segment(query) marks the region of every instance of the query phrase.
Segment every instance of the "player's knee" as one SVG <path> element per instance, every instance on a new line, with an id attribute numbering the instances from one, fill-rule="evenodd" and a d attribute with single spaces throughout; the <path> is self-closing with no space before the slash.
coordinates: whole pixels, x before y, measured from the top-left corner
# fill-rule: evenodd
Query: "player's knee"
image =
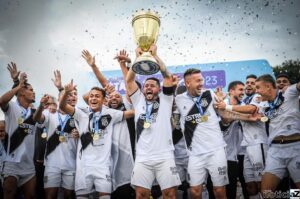
<path id="1" fill-rule="evenodd" d="M 171 189 L 167 189 L 163 191 L 163 198 L 173 199 L 174 198 L 175 199 L 176 197 L 176 188 L 169 188 Z"/>
<path id="2" fill-rule="evenodd" d="M 13 179 L 7 178 L 9 179 L 5 179 L 4 181 L 3 188 L 5 197 L 6 196 L 14 196 L 16 194 L 17 186 L 16 181 Z"/>
<path id="3" fill-rule="evenodd" d="M 138 199 L 142 199 L 149 198 L 149 192 L 144 190 L 139 190 L 141 189 L 137 190 L 136 191 L 136 198 Z"/>
<path id="4" fill-rule="evenodd" d="M 226 191 L 225 187 L 214 187 L 214 194 L 216 199 L 226 198 Z"/>
<path id="5" fill-rule="evenodd" d="M 201 188 L 192 187 L 190 190 L 190 192 L 193 198 L 199 198 L 200 197 L 202 193 Z"/>
<path id="6" fill-rule="evenodd" d="M 256 183 L 254 182 L 249 182 L 251 183 L 247 183 L 246 187 L 247 191 L 250 196 L 252 195 L 256 195 L 259 191 L 259 190 Z"/>

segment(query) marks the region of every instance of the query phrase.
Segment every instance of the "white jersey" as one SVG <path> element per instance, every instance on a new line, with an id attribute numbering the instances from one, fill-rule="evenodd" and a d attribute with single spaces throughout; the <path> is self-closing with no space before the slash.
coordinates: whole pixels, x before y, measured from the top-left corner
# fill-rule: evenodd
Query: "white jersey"
<path id="1" fill-rule="evenodd" d="M 80 166 L 84 166 L 102 168 L 106 169 L 111 166 L 111 150 L 112 142 L 113 124 L 114 124 L 123 120 L 123 112 L 121 111 L 102 107 L 101 118 L 99 121 L 99 124 L 106 128 L 100 129 L 99 140 L 93 140 L 87 145 L 85 149 L 82 149 L 83 144 L 82 140 L 82 136 L 88 132 L 90 132 L 93 127 L 92 113 L 88 114 L 84 112 L 77 108 L 75 108 L 74 118 L 76 121 L 76 126 L 80 134 L 81 138 L 78 143 L 77 158 L 77 166 L 79 162 Z M 100 115 L 98 111 L 96 114 L 96 120 L 98 120 Z M 76 172 L 79 170 L 76 168 Z"/>
<path id="2" fill-rule="evenodd" d="M 212 91 L 208 90 L 202 90 L 201 106 L 205 108 L 204 115 L 208 121 L 202 121 L 202 117 L 197 108 L 194 99 L 186 92 L 175 97 L 175 101 L 178 109 L 181 115 L 181 128 L 184 133 L 185 139 L 187 143 L 188 150 L 190 155 L 197 155 L 215 151 L 226 146 L 226 144 L 224 141 L 219 124 L 219 119 L 213 107 L 213 103 L 215 102 L 215 95 Z M 192 125 L 195 125 L 195 129 L 190 130 Z M 189 128 L 185 129 L 186 125 Z"/>
<path id="3" fill-rule="evenodd" d="M 67 119 L 67 115 L 57 112 L 53 114 L 46 110 L 44 113 L 45 119 L 43 125 L 47 131 L 47 141 L 46 152 L 49 150 L 48 146 L 55 143 L 49 143 L 50 138 L 53 136 L 57 136 L 57 142 L 59 143 L 54 150 L 47 155 L 47 152 L 46 154 L 44 164 L 45 166 L 59 168 L 64 170 L 68 170 L 75 171 L 76 158 L 77 142 L 73 137 L 72 139 L 71 131 L 75 126 L 75 122 L 73 118 Z M 57 133 L 61 133 L 64 137 L 65 141 L 63 142 L 59 142 Z M 61 125 L 59 117 L 61 118 L 62 122 L 66 122 L 64 129 L 60 132 L 62 124 Z"/>
<path id="4" fill-rule="evenodd" d="M 171 120 L 173 99 L 173 95 L 166 95 L 163 93 L 159 93 L 159 102 L 153 102 L 152 107 L 156 108 L 157 112 L 150 115 L 151 125 L 149 128 L 140 129 L 138 122 L 143 122 L 145 119 L 146 109 L 147 107 L 145 98 L 142 92 L 138 89 L 134 94 L 130 96 L 133 105 L 135 110 L 135 117 L 137 141 L 136 148 L 136 162 L 143 162 L 147 161 L 169 159 L 174 158 L 174 148 L 172 138 L 172 133 Z M 138 131 L 141 131 L 140 135 L 139 135 Z M 140 125 L 143 126 L 143 124 Z"/>
<path id="5" fill-rule="evenodd" d="M 33 160 L 34 150 L 35 128 L 36 130 L 35 123 L 32 119 L 33 114 L 32 109 L 28 108 L 27 110 L 22 107 L 16 102 L 10 101 L 8 105 L 8 109 L 5 113 L 5 120 L 6 122 L 5 129 L 8 134 L 8 144 L 6 156 L 4 161 L 5 163 L 5 169 L 4 167 L 5 172 L 13 172 L 17 174 L 29 174 L 33 173 L 35 168 Z M 22 118 L 22 113 L 27 115 L 22 119 L 29 122 L 23 122 L 20 127 L 25 130 L 27 134 L 22 142 L 16 149 L 12 151 L 11 138 L 13 134 L 19 126 L 18 121 Z"/>
<path id="6" fill-rule="evenodd" d="M 267 111 L 271 109 L 268 107 L 263 110 L 266 115 L 268 115 L 270 121 L 269 130 L 270 134 L 269 135 L 268 143 L 272 143 L 271 142 L 274 138 L 275 137 L 281 135 L 286 136 L 294 134 L 299 134 L 300 132 L 300 121 L 299 100 L 299 96 L 300 92 L 296 89 L 296 84 L 290 85 L 287 89 L 283 94 L 279 92 L 276 94 L 278 99 L 273 100 L 278 102 L 276 103 L 275 104 L 275 109 L 272 111 Z"/>
<path id="7" fill-rule="evenodd" d="M 3 142 L 4 141 L 0 140 L 0 176 L 2 173 L 3 168 L 3 164 L 6 154 L 6 152 L 4 148 Z"/>
<path id="8" fill-rule="evenodd" d="M 175 124 L 175 129 L 173 131 L 173 140 L 175 143 L 174 138 L 174 133 L 182 134 L 182 136 L 177 143 L 174 144 L 175 149 L 174 154 L 176 159 L 179 159 L 188 157 L 186 143 L 184 138 L 183 133 L 180 126 L 180 115 L 178 111 L 178 109 L 176 109 L 173 113 L 173 117 Z M 180 135 L 175 135 L 178 136 Z M 174 132 L 175 131 L 177 132 Z"/>
<path id="9" fill-rule="evenodd" d="M 243 139 L 241 145 L 243 146 L 247 146 L 254 145 L 262 143 L 267 143 L 267 135 L 265 123 L 264 123 L 260 121 L 255 122 L 251 122 L 241 121 L 243 132 Z M 254 94 L 254 95 L 250 101 L 249 104 L 250 105 L 256 106 L 257 108 L 264 107 L 267 102 L 260 102 L 260 95 L 256 94 Z M 247 105 L 246 103 L 242 103 L 242 105 Z"/>
<path id="10" fill-rule="evenodd" d="M 226 152 L 227 160 L 234 161 L 238 161 L 237 157 L 241 142 L 241 135 L 242 137 L 241 131 L 241 127 L 239 123 L 239 121 L 233 121 L 227 129 L 223 131 L 223 133 L 224 139 L 227 145 L 226 148 Z"/>

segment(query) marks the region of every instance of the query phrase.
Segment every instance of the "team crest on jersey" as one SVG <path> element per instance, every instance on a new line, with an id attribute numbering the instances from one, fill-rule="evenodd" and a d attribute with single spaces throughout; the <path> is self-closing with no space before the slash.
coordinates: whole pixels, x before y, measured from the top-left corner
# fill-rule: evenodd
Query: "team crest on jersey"
<path id="1" fill-rule="evenodd" d="M 273 119 L 277 117 L 278 115 L 282 114 L 283 110 L 282 108 L 277 108 L 279 109 L 275 109 L 275 110 L 271 112 L 266 114 L 267 115 L 269 119 Z"/>
<path id="2" fill-rule="evenodd" d="M 202 100 L 201 98 L 201 106 L 204 107 L 208 106 L 208 102 L 207 99 L 203 98 Z"/>
<path id="3" fill-rule="evenodd" d="M 70 118 L 69 123 L 70 127 L 75 127 L 75 123 L 74 118 Z"/>
<path id="4" fill-rule="evenodd" d="M 158 109 L 159 107 L 159 103 L 155 101 L 153 104 L 153 109 Z"/>
<path id="5" fill-rule="evenodd" d="M 104 127 L 108 126 L 108 121 L 106 117 L 102 117 L 104 118 L 101 118 L 101 122 L 102 126 L 106 126 Z"/>

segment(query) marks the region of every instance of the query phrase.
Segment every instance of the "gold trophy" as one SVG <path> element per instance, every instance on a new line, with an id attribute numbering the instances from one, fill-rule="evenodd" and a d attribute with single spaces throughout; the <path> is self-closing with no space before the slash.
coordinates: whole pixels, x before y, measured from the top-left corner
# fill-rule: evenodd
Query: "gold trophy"
<path id="1" fill-rule="evenodd" d="M 159 31 L 160 23 L 159 15 L 152 11 L 148 10 L 146 11 L 142 10 L 142 11 L 136 13 L 133 17 L 132 22 L 132 27 L 133 25 L 135 39 L 137 44 L 143 51 L 142 55 L 137 57 L 132 67 L 132 69 L 135 73 L 143 75 L 151 75 L 157 73 L 159 70 L 159 66 L 157 62 L 148 50 L 152 44 L 156 43 Z"/>

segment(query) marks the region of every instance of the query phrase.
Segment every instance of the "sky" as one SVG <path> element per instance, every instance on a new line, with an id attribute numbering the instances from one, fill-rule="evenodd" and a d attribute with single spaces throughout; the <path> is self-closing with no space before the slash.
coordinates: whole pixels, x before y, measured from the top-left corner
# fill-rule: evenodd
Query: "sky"
<path id="1" fill-rule="evenodd" d="M 55 68 L 61 71 L 64 85 L 73 77 L 77 83 L 84 82 L 90 69 L 81 56 L 81 50 L 86 49 L 96 56 L 96 63 L 102 71 L 118 69 L 118 63 L 113 59 L 120 49 L 126 49 L 133 60 L 135 45 L 131 20 L 136 10 L 149 9 L 158 12 L 161 18 L 161 25 L 157 43 L 159 55 L 168 66 L 203 63 L 258 59 L 267 59 L 271 66 L 279 65 L 286 60 L 293 59 L 299 59 L 300 51 L 300 0 L 246 0 L 242 1 L 226 0 L 191 0 L 187 1 L 173 0 L 150 1 L 134 0 L 91 0 L 87 1 L 79 0 L 0 0 L 0 94 L 9 90 L 12 84 L 6 68 L 10 61 L 16 62 L 19 69 L 27 73 L 30 82 L 39 93 L 49 93 L 53 95 L 57 93 L 51 81 Z"/>

